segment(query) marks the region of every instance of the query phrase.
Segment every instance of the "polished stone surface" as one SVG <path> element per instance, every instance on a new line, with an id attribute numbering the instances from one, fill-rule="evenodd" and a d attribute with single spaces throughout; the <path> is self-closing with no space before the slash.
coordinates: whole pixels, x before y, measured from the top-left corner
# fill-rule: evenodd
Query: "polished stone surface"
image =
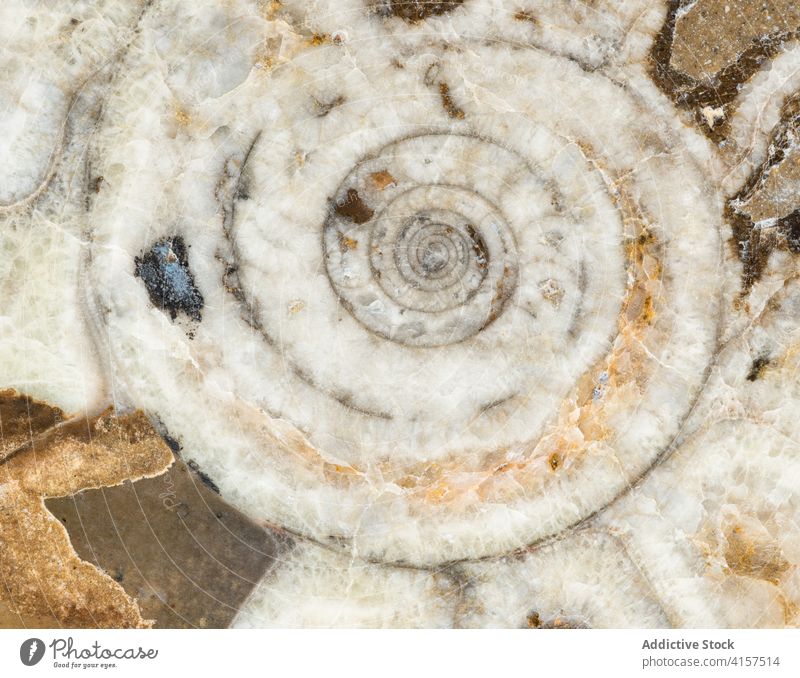
<path id="1" fill-rule="evenodd" d="M 0 169 L 0 442 L 1 571 L 0 624 L 116 626 L 684 627 L 797 626 L 800 601 L 800 391 L 797 384 L 800 334 L 800 15 L 794 3 L 703 0 L 396 2 L 392 0 L 138 0 L 72 3 L 67 9 L 13 0 L 0 7 L 0 136 L 7 160 Z M 52 554 L 87 573 L 86 599 L 69 593 Z"/>

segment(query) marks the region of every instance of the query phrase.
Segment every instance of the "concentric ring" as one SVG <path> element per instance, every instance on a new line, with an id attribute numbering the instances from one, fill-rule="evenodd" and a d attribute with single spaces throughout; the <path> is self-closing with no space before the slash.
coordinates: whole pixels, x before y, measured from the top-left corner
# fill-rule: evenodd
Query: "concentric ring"
<path id="1" fill-rule="evenodd" d="M 177 133 L 146 122 L 168 108 L 172 91 L 155 71 L 149 99 L 131 99 L 124 77 L 107 103 L 91 159 L 109 185 L 93 202 L 89 289 L 99 337 L 108 342 L 117 392 L 157 415 L 213 478 L 228 499 L 260 519 L 370 559 L 425 564 L 496 555 L 557 533 L 602 508 L 644 473 L 671 443 L 703 382 L 716 337 L 717 281 L 708 260 L 719 256 L 718 205 L 693 154 L 693 133 L 662 119 L 657 96 L 632 72 L 617 72 L 614 81 L 547 52 L 472 41 L 466 51 L 434 42 L 425 50 L 377 51 L 366 41 L 337 46 L 310 46 L 267 77 L 255 71 L 234 92 L 194 111 L 198 122 Z M 201 320 L 167 314 L 154 305 L 133 264 L 157 243 L 185 242 L 186 262 L 204 305 Z"/>
<path id="2" fill-rule="evenodd" d="M 452 135 L 424 135 L 402 140 L 384 147 L 378 155 L 358 164 L 339 187 L 331 213 L 325 224 L 323 240 L 327 272 L 339 299 L 362 325 L 384 338 L 417 347 L 430 347 L 459 342 L 478 333 L 499 317 L 517 287 L 518 266 L 514 235 L 499 209 L 472 188 L 449 183 L 458 180 L 457 172 L 438 172 L 435 179 L 424 165 L 438 164 L 457 153 L 467 158 L 476 145 L 495 145 L 469 137 L 458 139 Z M 419 155 L 420 146 L 428 149 L 424 157 Z M 509 154 L 498 145 L 496 153 Z"/>

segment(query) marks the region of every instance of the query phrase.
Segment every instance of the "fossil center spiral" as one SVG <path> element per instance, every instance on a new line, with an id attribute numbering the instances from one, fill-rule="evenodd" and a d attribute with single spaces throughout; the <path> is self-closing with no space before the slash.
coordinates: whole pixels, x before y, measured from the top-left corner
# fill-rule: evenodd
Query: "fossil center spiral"
<path id="1" fill-rule="evenodd" d="M 384 338 L 415 346 L 428 347 L 460 342 L 476 334 L 497 318 L 515 291 L 518 274 L 518 259 L 511 229 L 489 191 L 485 196 L 481 185 L 459 184 L 458 168 L 475 146 L 495 146 L 492 142 L 463 137 L 460 145 L 445 140 L 449 135 L 424 135 L 390 144 L 376 156 L 357 166 L 341 185 L 325 228 L 324 245 L 329 279 L 341 301 L 363 326 Z M 430 166 L 449 169 L 431 173 Z"/>

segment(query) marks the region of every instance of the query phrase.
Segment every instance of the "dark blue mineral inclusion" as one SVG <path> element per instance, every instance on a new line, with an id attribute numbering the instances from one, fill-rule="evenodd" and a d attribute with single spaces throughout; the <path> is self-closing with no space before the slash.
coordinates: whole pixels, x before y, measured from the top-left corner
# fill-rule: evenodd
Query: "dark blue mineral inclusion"
<path id="1" fill-rule="evenodd" d="M 174 236 L 157 241 L 145 252 L 140 256 L 135 258 L 135 275 L 143 281 L 152 304 L 169 313 L 173 321 L 181 311 L 194 321 L 200 321 L 204 301 L 202 295 L 195 285 L 189 265 L 186 246 L 181 236 Z"/>

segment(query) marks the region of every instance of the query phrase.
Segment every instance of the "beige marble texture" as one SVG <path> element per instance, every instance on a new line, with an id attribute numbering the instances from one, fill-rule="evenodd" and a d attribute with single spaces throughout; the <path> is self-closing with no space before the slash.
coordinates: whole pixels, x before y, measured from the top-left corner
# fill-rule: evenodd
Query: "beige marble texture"
<path id="1" fill-rule="evenodd" d="M 797 627 L 800 603 L 800 350 L 800 17 L 794 3 L 705 0 L 463 0 L 436 2 L 388 0 L 132 0 L 62 3 L 9 0 L 0 7 L 0 513 L 8 528 L 0 539 L 0 624 L 105 626 L 637 628 L 654 627 Z M 107 614 L 74 608 L 52 553 L 87 571 L 109 599 Z M 131 417 L 137 440 L 91 433 Z M 24 563 L 25 530 L 36 536 Z"/>

